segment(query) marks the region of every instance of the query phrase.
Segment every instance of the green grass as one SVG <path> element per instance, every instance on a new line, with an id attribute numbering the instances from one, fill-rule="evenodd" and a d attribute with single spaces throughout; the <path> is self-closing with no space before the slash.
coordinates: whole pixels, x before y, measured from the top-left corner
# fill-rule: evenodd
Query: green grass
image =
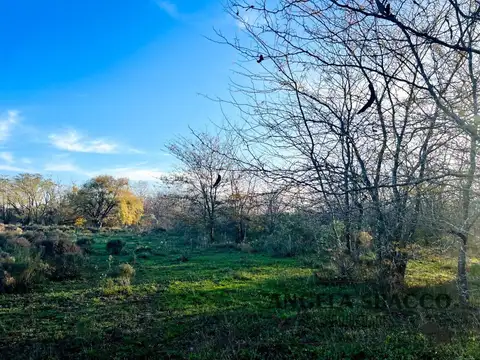
<path id="1" fill-rule="evenodd" d="M 312 274 L 318 270 L 317 262 L 291 258 L 275 258 L 262 254 L 243 253 L 227 247 L 196 250 L 171 246 L 168 237 L 144 238 L 131 234 L 95 234 L 94 252 L 89 259 L 90 266 L 81 280 L 44 284 L 30 294 L 0 296 L 0 359 L 79 359 L 83 358 L 220 359 L 468 359 L 480 358 L 478 323 L 474 315 L 455 309 L 402 311 L 395 309 L 366 309 L 359 301 L 359 296 L 374 294 L 368 284 L 345 286 L 319 285 Z M 407 272 L 407 283 L 411 292 L 451 293 L 455 272 L 455 261 L 430 257 L 411 262 Z M 136 272 L 131 286 L 106 287 L 105 273 L 120 263 L 133 262 L 132 251 L 139 245 L 149 246 L 153 251 L 145 258 L 137 258 L 134 265 Z M 292 306 L 278 308 L 274 297 L 289 294 L 315 300 L 317 295 L 351 296 L 352 306 L 339 307 L 337 298 L 334 308 L 323 307 L 299 308 Z M 435 334 L 426 334 L 418 328 L 425 321 L 436 321 L 451 334 L 449 341 L 442 340 Z M 120 237 L 127 243 L 125 255 L 109 257 L 105 249 L 107 240 Z M 185 263 L 178 260 L 181 254 L 189 258 Z"/>

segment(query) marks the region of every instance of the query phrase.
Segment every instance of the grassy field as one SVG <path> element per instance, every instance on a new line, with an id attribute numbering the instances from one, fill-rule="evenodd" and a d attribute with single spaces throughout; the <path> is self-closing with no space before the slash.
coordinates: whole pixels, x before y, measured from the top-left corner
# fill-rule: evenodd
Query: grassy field
<path id="1" fill-rule="evenodd" d="M 454 300 L 445 310 L 445 302 L 436 307 L 434 300 L 438 294 L 454 294 L 455 261 L 427 255 L 410 263 L 407 278 L 412 301 L 417 303 L 422 294 L 430 294 L 431 310 L 420 307 L 407 308 L 391 299 L 380 302 L 380 306 L 365 306 L 367 299 L 374 299 L 374 289 L 367 283 L 341 284 L 320 282 L 314 272 L 320 273 L 318 261 L 290 258 L 274 258 L 266 255 L 246 253 L 225 246 L 200 250 L 176 249 L 168 247 L 168 239 L 142 237 L 135 235 L 116 235 L 128 243 L 125 255 L 109 257 L 104 244 L 113 237 L 100 234 L 95 236 L 94 253 L 89 256 L 84 278 L 74 281 L 48 282 L 29 294 L 0 296 L 0 359 L 116 358 L 121 359 L 142 358 L 167 359 L 480 359 L 479 326 L 478 313 L 473 310 L 460 310 Z M 139 245 L 149 246 L 153 251 L 144 258 L 137 257 L 133 265 L 136 272 L 131 286 L 112 285 L 106 278 L 106 274 L 121 263 L 132 262 L 131 250 Z M 474 282 L 474 304 L 478 301 Z"/>

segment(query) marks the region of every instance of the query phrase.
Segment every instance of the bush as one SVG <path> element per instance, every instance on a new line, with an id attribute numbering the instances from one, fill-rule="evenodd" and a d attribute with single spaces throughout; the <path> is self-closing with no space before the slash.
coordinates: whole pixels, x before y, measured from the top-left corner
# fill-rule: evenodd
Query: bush
<path id="1" fill-rule="evenodd" d="M 47 240 L 50 240 L 56 242 L 63 240 L 68 242 L 72 242 L 76 239 L 74 234 L 62 231 L 58 229 L 50 231 L 46 233 L 46 235 Z"/>
<path id="2" fill-rule="evenodd" d="M 340 278 L 345 279 L 353 279 L 355 276 L 355 271 L 357 270 L 356 265 L 351 256 L 342 252 L 338 252 L 332 256 L 332 260 L 338 271 Z"/>
<path id="3" fill-rule="evenodd" d="M 63 254 L 54 256 L 54 258 L 50 260 L 53 270 L 51 274 L 50 273 L 50 278 L 54 280 L 65 280 L 74 279 L 80 277 L 82 268 L 84 264 L 84 258 L 81 254 L 77 253 L 65 253 Z"/>
<path id="4" fill-rule="evenodd" d="M 33 244 L 37 244 L 45 240 L 46 240 L 46 236 L 44 232 L 42 231 L 36 230 L 38 231 L 28 231 L 23 234 L 23 236 Z"/>
<path id="5" fill-rule="evenodd" d="M 125 285 L 119 284 L 119 282 L 114 280 L 110 278 L 107 278 L 102 288 L 102 292 L 104 296 L 123 295 L 131 295 L 133 292 L 131 287 L 129 284 Z"/>
<path id="6" fill-rule="evenodd" d="M 4 225 L 4 231 L 7 232 L 14 233 L 18 235 L 22 234 L 23 232 L 22 228 L 21 228 L 16 225 L 10 224 L 6 224 L 8 225 Z"/>
<path id="7" fill-rule="evenodd" d="M 116 239 L 118 240 L 110 240 L 106 245 L 107 252 L 112 255 L 119 255 L 122 251 L 125 245 L 125 244 L 122 240 Z"/>
<path id="8" fill-rule="evenodd" d="M 241 243 L 237 245 L 237 249 L 243 252 L 248 253 L 254 253 L 255 251 L 255 250 L 250 244 L 246 243 Z"/>
<path id="9" fill-rule="evenodd" d="M 89 237 L 81 237 L 83 238 L 79 238 L 76 242 L 76 245 L 80 247 L 80 248 L 84 253 L 89 254 L 93 253 L 93 251 L 92 247 L 94 243 L 94 239 Z"/>
<path id="10" fill-rule="evenodd" d="M 5 232 L 5 228 L 6 230 L 5 225 L 6 224 L 0 223 L 0 224 L 0 232 L 3 232 L 1 233 Z"/>
<path id="11" fill-rule="evenodd" d="M 133 277 L 135 273 L 135 269 L 130 264 L 124 263 L 122 264 L 120 264 L 118 268 L 118 275 L 116 276 L 121 277 L 131 278 Z"/>
<path id="12" fill-rule="evenodd" d="M 13 238 L 12 237 L 12 235 L 7 233 L 0 233 L 0 248 L 5 250 L 8 244 L 9 239 Z"/>
<path id="13" fill-rule="evenodd" d="M 122 286 L 129 286 L 131 282 L 131 280 L 135 274 L 135 269 L 130 264 L 124 263 L 122 264 L 121 264 L 112 272 L 111 276 L 115 278 L 114 280 L 115 284 Z"/>
<path id="14" fill-rule="evenodd" d="M 6 252 L 0 251 L 0 269 L 3 264 L 10 264 L 15 262 L 15 257 Z"/>
<path id="15" fill-rule="evenodd" d="M 366 249 L 370 249 L 372 248 L 372 244 L 373 238 L 371 234 L 365 231 L 360 231 L 358 234 L 358 239 L 360 246 Z"/>
<path id="16" fill-rule="evenodd" d="M 26 238 L 22 237 L 17 237 L 9 239 L 7 243 L 8 243 L 9 247 L 14 248 L 18 247 L 19 248 L 30 248 L 31 246 L 31 244 Z"/>
<path id="17" fill-rule="evenodd" d="M 375 263 L 376 259 L 376 255 L 374 252 L 370 251 L 360 255 L 359 258 L 360 263 L 364 264 L 368 266 L 373 266 Z"/>
<path id="18" fill-rule="evenodd" d="M 81 254 L 81 249 L 75 244 L 69 240 L 63 239 L 59 240 L 47 239 L 36 243 L 37 248 L 41 250 L 43 258 L 52 258 L 57 255 L 70 254 Z"/>
<path id="19" fill-rule="evenodd" d="M 19 261 L 15 261 L 8 263 L 2 261 L 2 268 L 0 268 L 0 277 L 3 277 L 2 284 L 0 284 L 0 293 L 2 292 L 17 293 L 26 292 L 32 289 L 36 284 L 41 283 L 49 274 L 50 276 L 51 267 L 40 259 L 39 253 L 28 257 L 22 256 L 21 255 Z"/>
<path id="20" fill-rule="evenodd" d="M 2 269 L 0 269 L 0 294 L 5 293 L 9 293 L 13 292 L 15 287 L 16 281 L 8 272 Z"/>

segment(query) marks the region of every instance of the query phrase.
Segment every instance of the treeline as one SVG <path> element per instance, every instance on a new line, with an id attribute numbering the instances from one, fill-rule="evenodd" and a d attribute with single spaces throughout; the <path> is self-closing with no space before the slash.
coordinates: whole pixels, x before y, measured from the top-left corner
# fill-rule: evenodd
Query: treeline
<path id="1" fill-rule="evenodd" d="M 38 224 L 43 225 L 74 225 L 82 227 L 87 226 L 101 227 L 105 225 L 110 226 L 121 226 L 137 224 L 141 220 L 143 213 L 143 204 L 141 199 L 132 192 L 128 179 L 116 179 L 110 176 L 99 176 L 91 179 L 79 187 L 67 187 L 39 174 L 28 174 L 24 173 L 13 177 L 5 177 L 0 180 L 0 220 L 6 224 L 14 224 L 19 223 L 23 225 Z"/>

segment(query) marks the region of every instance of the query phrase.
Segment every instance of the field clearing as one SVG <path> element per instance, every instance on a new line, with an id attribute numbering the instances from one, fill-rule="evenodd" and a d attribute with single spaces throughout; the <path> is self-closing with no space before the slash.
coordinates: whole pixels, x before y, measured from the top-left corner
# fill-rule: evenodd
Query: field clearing
<path id="1" fill-rule="evenodd" d="M 2 359 L 118 358 L 231 359 L 479 359 L 480 355 L 478 312 L 456 309 L 454 299 L 448 309 L 398 308 L 391 304 L 387 307 L 365 308 L 360 296 L 373 296 L 374 291 L 369 284 L 332 285 L 319 284 L 313 273 L 320 271 L 297 258 L 274 258 L 267 255 L 246 253 L 226 246 L 192 250 L 167 247 L 162 239 L 125 235 L 106 236 L 98 234 L 93 253 L 89 258 L 89 268 L 82 279 L 73 281 L 47 282 L 32 293 L 0 296 L 0 354 Z M 410 262 L 407 274 L 408 292 L 418 299 L 419 294 L 454 294 L 455 260 L 426 257 Z M 110 268 L 125 262 L 132 262 L 130 251 L 139 245 L 150 246 L 152 254 L 135 260 L 135 276 L 131 286 L 106 285 L 105 275 Z M 106 241 L 116 236 L 127 241 L 126 254 L 109 258 L 105 248 Z M 478 284 L 472 276 L 472 302 L 479 305 Z M 310 305 L 288 302 L 295 297 L 310 300 Z M 423 327 L 427 323 L 435 323 L 436 329 L 428 331 Z M 333 307 L 328 304 L 328 296 L 333 296 Z M 321 296 L 323 301 L 316 303 L 317 296 Z M 183 253 L 187 259 L 179 259 Z"/>

